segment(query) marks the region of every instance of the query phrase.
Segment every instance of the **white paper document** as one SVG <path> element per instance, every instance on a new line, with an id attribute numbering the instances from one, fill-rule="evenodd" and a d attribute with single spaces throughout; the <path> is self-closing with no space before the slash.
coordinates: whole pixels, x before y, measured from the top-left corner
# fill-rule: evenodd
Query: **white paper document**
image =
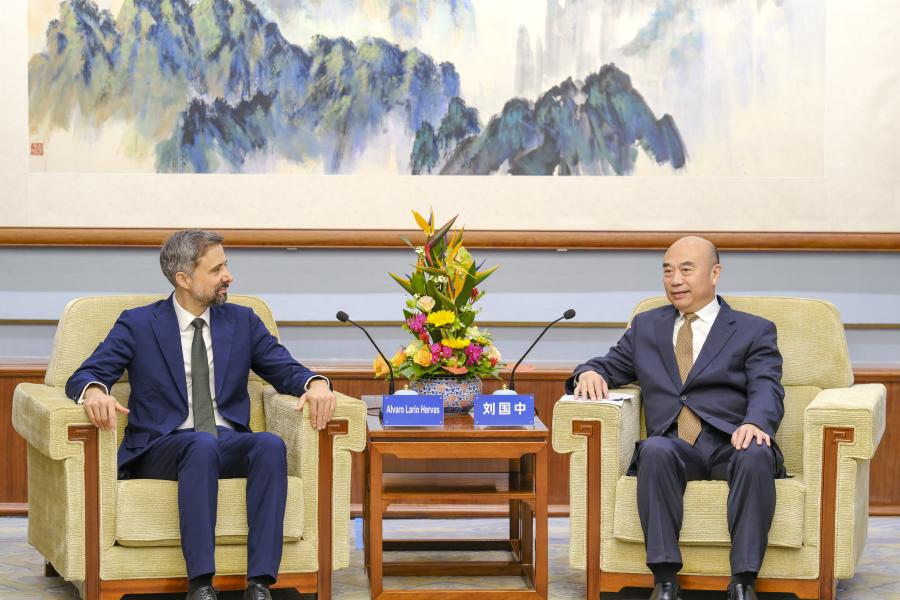
<path id="1" fill-rule="evenodd" d="M 633 394 L 614 392 L 610 392 L 607 399 L 597 401 L 588 399 L 586 396 L 581 396 L 577 398 L 571 394 L 563 395 L 560 400 L 589 403 L 606 403 L 618 405 L 622 405 L 625 400 L 629 400 L 633 398 Z"/>

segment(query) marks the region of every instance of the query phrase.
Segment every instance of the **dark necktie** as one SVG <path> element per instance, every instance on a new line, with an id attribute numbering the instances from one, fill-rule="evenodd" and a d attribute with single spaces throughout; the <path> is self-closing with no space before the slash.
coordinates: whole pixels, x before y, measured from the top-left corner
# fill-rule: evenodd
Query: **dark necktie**
<path id="1" fill-rule="evenodd" d="M 693 365 L 693 345 L 692 322 L 698 318 L 696 314 L 686 313 L 684 317 L 684 322 L 678 331 L 675 348 L 675 353 L 681 379 L 684 384 Z M 684 404 L 677 418 L 678 437 L 692 445 L 695 443 L 701 431 L 702 426 L 700 418 Z"/>
<path id="2" fill-rule="evenodd" d="M 196 318 L 191 322 L 195 329 L 192 343 L 191 358 L 192 393 L 193 414 L 195 431 L 202 432 L 207 432 L 217 437 L 217 432 L 213 409 L 213 403 L 210 390 L 208 355 L 202 333 L 205 322 L 202 318 Z"/>

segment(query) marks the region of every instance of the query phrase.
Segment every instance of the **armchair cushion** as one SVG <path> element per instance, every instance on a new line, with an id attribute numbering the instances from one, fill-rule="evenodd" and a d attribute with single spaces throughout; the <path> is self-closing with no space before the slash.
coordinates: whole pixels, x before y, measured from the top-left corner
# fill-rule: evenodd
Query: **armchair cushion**
<path id="1" fill-rule="evenodd" d="M 727 510 L 728 484 L 723 481 L 690 481 L 687 486 L 684 498 L 684 519 L 679 542 L 683 544 L 730 546 L 731 542 L 726 518 Z M 804 515 L 806 486 L 801 478 L 776 479 L 776 509 L 768 540 L 769 546 L 800 548 L 804 542 Z M 643 543 L 644 539 L 637 510 L 637 477 L 623 476 L 617 481 L 615 496 L 614 537 L 622 541 Z"/>
<path id="2" fill-rule="evenodd" d="M 118 481 L 116 500 L 116 543 L 123 546 L 141 547 L 152 546 L 180 546 L 179 517 L 177 497 L 177 482 L 144 479 Z M 246 478 L 220 479 L 216 531 L 216 545 L 247 544 Z M 284 524 L 284 542 L 296 542 L 302 538 L 304 505 L 302 480 L 297 477 L 288 477 L 288 490 Z"/>

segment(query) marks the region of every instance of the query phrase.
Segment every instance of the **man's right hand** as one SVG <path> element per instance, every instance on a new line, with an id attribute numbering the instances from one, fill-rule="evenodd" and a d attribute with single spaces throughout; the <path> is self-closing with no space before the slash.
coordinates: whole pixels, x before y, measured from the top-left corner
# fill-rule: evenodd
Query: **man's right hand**
<path id="1" fill-rule="evenodd" d="M 580 398 L 584 398 L 595 401 L 608 398 L 608 386 L 603 377 L 594 371 L 585 371 L 578 375 L 578 381 L 573 394 L 576 399 Z"/>
<path id="2" fill-rule="evenodd" d="M 85 391 L 83 407 L 89 418 L 96 427 L 105 431 L 111 431 L 116 429 L 116 413 L 128 414 L 130 410 L 123 406 L 112 396 L 105 393 L 100 387 L 92 385 Z"/>

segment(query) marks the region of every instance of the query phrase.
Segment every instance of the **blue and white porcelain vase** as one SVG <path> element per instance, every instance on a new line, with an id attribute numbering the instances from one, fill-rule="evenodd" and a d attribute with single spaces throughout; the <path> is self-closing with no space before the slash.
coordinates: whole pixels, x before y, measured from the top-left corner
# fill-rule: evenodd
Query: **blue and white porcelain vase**
<path id="1" fill-rule="evenodd" d="M 478 377 L 472 376 L 463 378 L 449 376 L 445 377 L 431 377 L 410 381 L 410 388 L 422 395 L 439 395 L 443 397 L 444 410 L 446 414 L 455 413 L 465 413 L 472 409 L 476 395 L 482 394 L 483 388 L 482 380 Z"/>

